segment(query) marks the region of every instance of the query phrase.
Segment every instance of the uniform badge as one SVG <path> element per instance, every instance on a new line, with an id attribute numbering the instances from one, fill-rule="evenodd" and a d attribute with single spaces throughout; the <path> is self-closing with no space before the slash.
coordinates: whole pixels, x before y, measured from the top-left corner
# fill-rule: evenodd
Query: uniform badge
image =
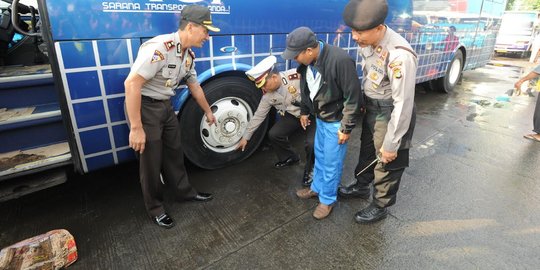
<path id="1" fill-rule="evenodd" d="M 379 85 L 383 79 L 384 75 L 374 70 L 370 70 L 368 73 L 367 77 L 371 82 L 376 84 Z"/>
<path id="2" fill-rule="evenodd" d="M 388 55 L 388 51 L 387 50 L 383 50 L 381 54 L 380 53 L 380 58 L 384 61 L 385 61 Z"/>
<path id="3" fill-rule="evenodd" d="M 402 73 L 400 68 L 397 68 L 393 69 L 393 77 L 397 79 L 403 78 L 402 77 Z"/>
<path id="4" fill-rule="evenodd" d="M 380 86 L 378 84 L 372 83 L 372 88 L 374 89 L 376 89 Z"/>
<path id="5" fill-rule="evenodd" d="M 181 52 L 182 48 L 180 43 L 177 43 L 176 46 L 176 53 L 179 55 L 181 55 Z"/>
<path id="6" fill-rule="evenodd" d="M 188 57 L 185 62 L 185 66 L 187 70 L 190 66 L 192 61 L 191 58 Z"/>
<path id="7" fill-rule="evenodd" d="M 373 81 L 377 81 L 379 77 L 378 73 L 374 72 L 370 72 L 372 73 L 369 73 L 369 78 Z"/>
<path id="8" fill-rule="evenodd" d="M 390 69 L 395 69 L 393 68 L 400 67 L 402 65 L 402 61 L 393 61 L 393 62 L 389 64 Z"/>
<path id="9" fill-rule="evenodd" d="M 164 60 L 165 58 L 161 52 L 157 50 L 155 50 L 154 55 L 152 57 L 151 63 L 152 63 Z"/>
<path id="10" fill-rule="evenodd" d="M 168 67 L 169 68 L 173 69 L 177 67 L 176 66 L 175 64 L 169 64 Z"/>
<path id="11" fill-rule="evenodd" d="M 167 51 L 171 50 L 175 46 L 173 41 L 171 40 L 164 42 L 164 44 L 166 48 Z"/>
<path id="12" fill-rule="evenodd" d="M 377 46 L 375 50 L 377 54 L 380 54 L 382 52 L 382 48 L 379 44 L 379 46 Z"/>
<path id="13" fill-rule="evenodd" d="M 382 67 L 383 65 L 383 61 L 379 59 L 377 59 L 376 62 L 378 66 Z"/>
<path id="14" fill-rule="evenodd" d="M 297 73 L 293 73 L 295 74 L 290 74 L 288 77 L 289 80 L 299 79 L 299 74 Z"/>
<path id="15" fill-rule="evenodd" d="M 288 87 L 288 92 L 291 94 L 295 94 L 297 91 L 297 89 L 293 86 L 292 85 Z"/>
<path id="16" fill-rule="evenodd" d="M 165 84 L 166 87 L 172 87 L 172 80 L 170 79 L 168 79 Z"/>

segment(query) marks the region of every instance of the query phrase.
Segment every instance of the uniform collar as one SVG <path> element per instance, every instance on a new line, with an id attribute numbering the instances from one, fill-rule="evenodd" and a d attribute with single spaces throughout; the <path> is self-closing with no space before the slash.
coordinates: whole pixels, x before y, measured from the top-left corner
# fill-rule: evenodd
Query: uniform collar
<path id="1" fill-rule="evenodd" d="M 389 42 L 390 38 L 390 31 L 393 31 L 386 25 L 385 24 L 386 29 L 385 33 L 383 37 L 377 46 L 371 48 L 375 51 L 376 48 L 380 46 L 380 47 L 385 48 L 386 48 Z"/>
<path id="2" fill-rule="evenodd" d="M 179 36 L 179 32 L 175 32 L 171 35 L 173 35 L 173 39 L 175 44 L 176 50 L 176 56 L 178 57 L 182 57 L 181 50 L 182 47 L 181 44 Z"/>
<path id="3" fill-rule="evenodd" d="M 280 71 L 279 74 L 281 78 L 280 77 L 281 81 L 281 86 L 284 86 L 288 84 L 288 80 L 287 76 L 288 77 L 286 73 L 284 71 Z"/>

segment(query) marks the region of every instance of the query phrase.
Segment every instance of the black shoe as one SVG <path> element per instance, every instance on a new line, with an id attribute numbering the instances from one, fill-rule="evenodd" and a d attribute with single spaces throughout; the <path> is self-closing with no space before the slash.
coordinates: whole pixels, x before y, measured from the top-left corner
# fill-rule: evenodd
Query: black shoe
<path id="1" fill-rule="evenodd" d="M 352 186 L 344 187 L 339 187 L 338 192 L 339 195 L 344 198 L 355 198 L 368 199 L 371 193 L 369 186 L 365 187 L 366 186 L 350 185 Z"/>
<path id="2" fill-rule="evenodd" d="M 276 169 L 277 168 L 282 168 L 287 166 L 291 166 L 299 163 L 300 159 L 296 157 L 289 157 L 289 158 L 283 161 L 279 161 L 274 165 Z"/>
<path id="3" fill-rule="evenodd" d="M 205 202 L 209 201 L 213 199 L 213 195 L 209 193 L 205 193 L 199 192 L 195 195 L 196 196 L 189 199 L 187 200 L 192 201 Z"/>
<path id="4" fill-rule="evenodd" d="M 153 221 L 159 226 L 168 229 L 173 228 L 175 224 L 173 219 L 166 213 L 161 214 L 161 215 L 153 217 Z"/>
<path id="5" fill-rule="evenodd" d="M 312 170 L 308 173 L 304 173 L 304 175 L 302 181 L 302 185 L 306 187 L 309 187 L 311 184 L 313 180 L 313 170 Z"/>
<path id="6" fill-rule="evenodd" d="M 387 208 L 382 208 L 372 203 L 369 206 L 360 211 L 356 213 L 354 219 L 355 217 L 356 222 L 359 223 L 363 224 L 375 222 L 383 219 L 387 217 L 388 213 L 386 209 Z"/>

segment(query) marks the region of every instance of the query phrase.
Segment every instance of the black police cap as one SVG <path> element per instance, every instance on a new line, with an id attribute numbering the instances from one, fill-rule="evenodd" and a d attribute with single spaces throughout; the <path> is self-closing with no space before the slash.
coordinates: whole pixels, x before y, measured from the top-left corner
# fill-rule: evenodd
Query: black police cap
<path id="1" fill-rule="evenodd" d="M 202 25 L 211 31 L 215 32 L 219 32 L 220 30 L 219 28 L 213 25 L 211 17 L 211 13 L 208 7 L 197 5 L 189 5 L 182 8 L 181 14 L 182 20 L 193 22 L 197 24 Z"/>
<path id="2" fill-rule="evenodd" d="M 361 31 L 371 29 L 381 24 L 384 24 L 384 20 L 386 19 L 388 11 L 388 5 L 386 0 L 351 0 L 345 7 L 343 14 L 343 19 L 346 25 L 355 30 L 359 30 Z"/>

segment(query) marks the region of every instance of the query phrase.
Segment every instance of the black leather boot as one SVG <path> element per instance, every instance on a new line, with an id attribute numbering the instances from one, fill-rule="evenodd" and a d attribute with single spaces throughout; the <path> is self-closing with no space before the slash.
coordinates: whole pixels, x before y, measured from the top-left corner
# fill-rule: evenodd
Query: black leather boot
<path id="1" fill-rule="evenodd" d="M 274 164 L 275 168 L 281 168 L 298 164 L 300 160 L 298 157 L 290 157 L 283 161 L 279 161 Z"/>
<path id="2" fill-rule="evenodd" d="M 369 186 L 363 186 L 355 185 L 356 184 L 346 187 L 341 187 L 338 189 L 338 193 L 341 197 L 346 198 L 355 198 L 368 199 L 371 193 L 371 190 Z"/>
<path id="3" fill-rule="evenodd" d="M 174 227 L 175 224 L 173 219 L 166 213 L 161 214 L 161 215 L 153 217 L 153 219 L 154 223 L 163 228 L 169 229 L 170 228 Z"/>
<path id="4" fill-rule="evenodd" d="M 384 208 L 380 207 L 373 203 L 372 202 L 369 206 L 360 211 L 356 213 L 354 219 L 355 217 L 356 222 L 359 223 L 363 224 L 375 222 L 383 219 L 387 217 L 388 213 L 386 209 L 387 208 Z"/>

